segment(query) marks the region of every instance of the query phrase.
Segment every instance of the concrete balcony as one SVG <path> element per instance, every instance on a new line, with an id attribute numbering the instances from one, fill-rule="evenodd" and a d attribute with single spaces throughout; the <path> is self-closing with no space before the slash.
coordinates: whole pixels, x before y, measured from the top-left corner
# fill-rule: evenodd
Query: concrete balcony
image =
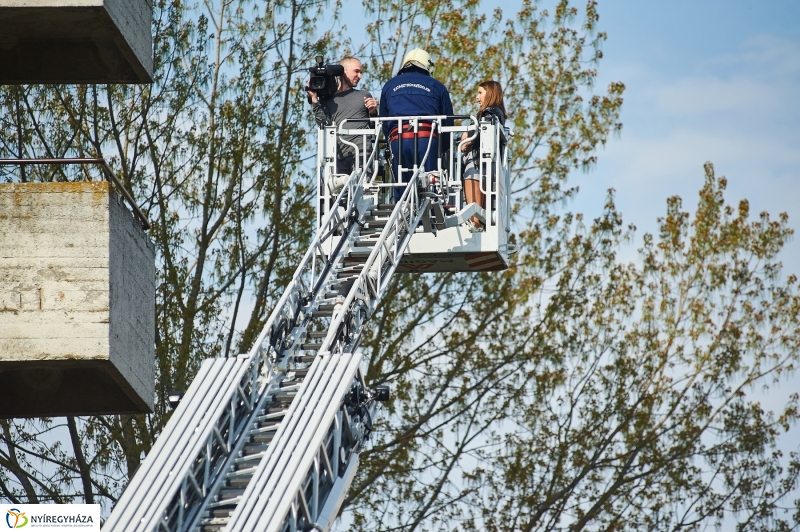
<path id="1" fill-rule="evenodd" d="M 0 84 L 67 83 L 151 83 L 153 72 L 151 27 L 152 21 L 152 0 L 0 0 Z"/>
<path id="2" fill-rule="evenodd" d="M 79 183 L 54 183 L 0 184 L 0 417 L 25 417 L 152 412 L 154 397 L 155 277 L 154 248 L 139 223 L 113 193 L 108 182 L 83 182 Z"/>

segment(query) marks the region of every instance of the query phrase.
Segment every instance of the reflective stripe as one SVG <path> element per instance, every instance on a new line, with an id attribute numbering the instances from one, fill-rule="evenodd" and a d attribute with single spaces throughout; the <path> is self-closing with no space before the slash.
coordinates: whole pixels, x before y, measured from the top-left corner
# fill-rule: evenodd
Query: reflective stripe
<path id="1" fill-rule="evenodd" d="M 438 134 L 434 132 L 433 134 L 429 131 L 420 131 L 417 133 L 409 132 L 405 132 L 401 135 L 403 139 L 412 139 L 416 137 L 419 138 L 426 138 L 431 137 L 437 138 Z M 397 132 L 390 134 L 389 142 L 393 142 L 399 138 Z"/>

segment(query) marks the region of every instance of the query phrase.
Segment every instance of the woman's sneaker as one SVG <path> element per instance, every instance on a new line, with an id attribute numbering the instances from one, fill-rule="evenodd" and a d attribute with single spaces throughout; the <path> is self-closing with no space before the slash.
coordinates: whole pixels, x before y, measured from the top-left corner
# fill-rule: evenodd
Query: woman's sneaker
<path id="1" fill-rule="evenodd" d="M 468 225 L 468 229 L 470 233 L 475 233 L 484 232 L 485 228 L 481 225 L 477 225 L 469 219 L 467 223 Z"/>

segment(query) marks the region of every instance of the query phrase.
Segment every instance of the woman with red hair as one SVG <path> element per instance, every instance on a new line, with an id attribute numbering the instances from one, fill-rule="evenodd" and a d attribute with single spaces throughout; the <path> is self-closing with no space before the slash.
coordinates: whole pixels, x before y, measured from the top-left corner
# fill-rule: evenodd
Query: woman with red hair
<path id="1" fill-rule="evenodd" d="M 461 145 L 461 150 L 464 154 L 464 172 L 463 176 L 465 196 L 467 204 L 476 203 L 485 210 L 486 206 L 485 196 L 481 190 L 481 178 L 478 149 L 480 144 L 480 128 L 478 128 L 476 138 L 471 142 L 466 142 Z M 503 100 L 503 91 L 499 82 L 490 80 L 479 84 L 477 99 L 479 106 L 478 121 L 486 120 L 497 121 L 504 126 L 507 114 Z M 471 232 L 482 232 L 486 226 L 474 215 L 465 223 Z M 462 136 L 462 140 L 467 139 L 470 135 L 466 131 Z"/>

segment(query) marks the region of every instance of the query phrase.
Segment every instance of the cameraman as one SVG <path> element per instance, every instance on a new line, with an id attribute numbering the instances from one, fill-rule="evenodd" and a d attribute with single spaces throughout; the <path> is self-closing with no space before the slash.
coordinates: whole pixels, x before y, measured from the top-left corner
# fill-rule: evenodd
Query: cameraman
<path id="1" fill-rule="evenodd" d="M 312 104 L 312 110 L 318 127 L 338 125 L 348 119 L 347 129 L 366 129 L 372 127 L 368 119 L 372 116 L 377 116 L 378 104 L 369 92 L 355 89 L 362 77 L 362 66 L 360 61 L 353 57 L 346 57 L 339 62 L 344 69 L 344 75 L 340 76 L 338 90 L 330 97 L 322 98 L 314 91 L 307 89 L 307 93 Z M 340 142 L 337 148 L 337 174 L 351 174 L 355 165 L 355 150 L 350 146 Z M 342 135 L 343 139 L 359 145 L 363 137 L 359 135 Z"/>

